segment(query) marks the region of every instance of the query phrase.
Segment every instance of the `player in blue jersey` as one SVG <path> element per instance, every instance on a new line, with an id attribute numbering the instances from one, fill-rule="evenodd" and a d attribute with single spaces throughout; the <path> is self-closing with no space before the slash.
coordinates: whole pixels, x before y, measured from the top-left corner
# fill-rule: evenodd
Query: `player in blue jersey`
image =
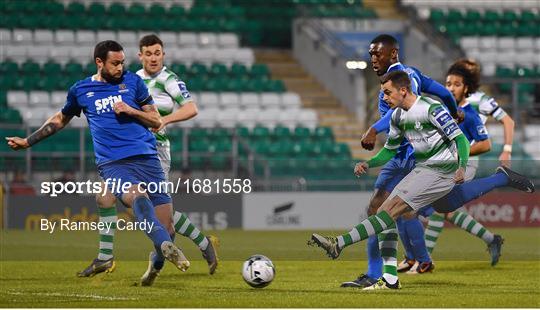
<path id="1" fill-rule="evenodd" d="M 388 72 L 399 70 L 405 71 L 411 80 L 413 93 L 417 94 L 423 92 L 435 95 L 441 98 L 453 117 L 462 122 L 463 116 L 458 111 L 454 97 L 444 86 L 421 73 L 418 69 L 405 66 L 399 62 L 399 46 L 397 41 L 393 36 L 382 34 L 372 40 L 369 51 L 373 68 L 377 76 L 382 76 Z M 381 241 L 375 236 L 369 237 L 367 246 L 368 254 L 368 269 L 366 274 L 362 274 L 355 280 L 342 283 L 342 287 L 357 287 L 362 288 L 375 285 L 383 273 L 393 275 L 397 270 L 395 255 L 397 251 L 397 243 L 394 239 L 397 234 L 393 231 L 387 231 L 380 235 Z M 382 168 L 375 184 L 375 190 L 368 207 L 368 214 L 373 215 L 390 194 L 396 185 L 414 168 L 415 162 L 412 149 L 409 143 L 405 141 L 399 149 L 397 155 Z M 472 186 L 466 188 L 458 186 L 440 201 L 438 207 L 448 210 L 455 210 L 466 202 L 474 199 L 486 192 L 499 186 L 509 185 L 524 190 L 533 185 L 527 180 L 506 168 L 505 173 L 496 173 L 492 179 L 486 178 L 472 181 L 477 183 L 476 189 Z M 398 220 L 397 225 L 401 236 L 406 235 L 411 242 L 404 243 L 407 258 L 419 258 L 418 272 L 425 272 L 430 270 L 434 267 L 425 245 L 422 223 L 417 219 L 416 215 L 409 214 Z M 374 148 L 377 134 L 389 130 L 392 109 L 389 104 L 384 101 L 382 91 L 379 95 L 379 111 L 381 115 L 381 119 L 368 129 L 361 142 L 363 147 L 369 150 Z M 397 273 L 393 283 L 384 283 L 389 288 L 397 288 Z"/>
<path id="2" fill-rule="evenodd" d="M 123 71 L 125 57 L 122 46 L 117 42 L 108 40 L 98 43 L 94 50 L 94 58 L 98 68 L 97 74 L 75 83 L 69 90 L 66 102 L 62 110 L 51 117 L 36 131 L 26 138 L 14 137 L 7 137 L 8 145 L 15 150 L 30 147 L 65 127 L 74 116 L 80 116 L 81 110 L 86 116 L 93 141 L 97 167 L 102 180 L 109 186 L 115 181 L 122 186 L 111 190 L 116 197 L 133 210 L 137 222 L 146 222 L 152 228 L 144 231 L 152 241 L 158 255 L 162 260 L 167 259 L 182 271 L 189 267 L 189 262 L 180 249 L 175 246 L 170 237 L 174 232 L 172 225 L 172 208 L 170 195 L 165 192 L 146 193 L 145 187 L 139 184 L 159 183 L 164 181 L 164 173 L 157 156 L 156 140 L 149 128 L 159 128 L 162 124 L 160 115 L 142 79 L 136 74 Z M 160 223 L 155 214 L 169 215 L 169 219 Z"/>

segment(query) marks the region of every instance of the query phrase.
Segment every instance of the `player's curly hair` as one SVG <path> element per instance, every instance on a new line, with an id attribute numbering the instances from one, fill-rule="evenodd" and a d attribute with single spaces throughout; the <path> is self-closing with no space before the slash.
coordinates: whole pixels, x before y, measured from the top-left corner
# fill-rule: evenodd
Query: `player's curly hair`
<path id="1" fill-rule="evenodd" d="M 481 67 L 479 63 L 472 59 L 468 58 L 462 58 L 457 60 L 453 65 L 457 65 L 465 67 L 465 69 L 469 71 L 472 77 L 472 85 L 468 88 L 473 89 L 469 92 L 473 93 L 476 92 L 479 88 L 480 86 L 481 72 Z"/>
<path id="2" fill-rule="evenodd" d="M 462 76 L 463 82 L 467 87 L 467 93 L 465 94 L 467 97 L 474 93 L 478 90 L 479 86 L 479 74 L 476 74 L 470 69 L 464 63 L 456 62 L 449 68 L 446 75 L 453 75 Z"/>

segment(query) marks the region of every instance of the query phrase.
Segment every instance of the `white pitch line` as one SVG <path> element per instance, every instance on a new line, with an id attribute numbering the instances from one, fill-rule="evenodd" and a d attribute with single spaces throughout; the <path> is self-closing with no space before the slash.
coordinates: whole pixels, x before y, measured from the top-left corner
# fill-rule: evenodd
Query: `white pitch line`
<path id="1" fill-rule="evenodd" d="M 26 295 L 45 296 L 64 297 L 68 297 L 87 298 L 101 300 L 112 300 L 110 301 L 119 300 L 137 300 L 134 298 L 117 297 L 105 296 L 96 295 L 74 294 L 52 293 L 42 293 L 22 292 L 8 292 L 8 294 L 13 295 Z"/>

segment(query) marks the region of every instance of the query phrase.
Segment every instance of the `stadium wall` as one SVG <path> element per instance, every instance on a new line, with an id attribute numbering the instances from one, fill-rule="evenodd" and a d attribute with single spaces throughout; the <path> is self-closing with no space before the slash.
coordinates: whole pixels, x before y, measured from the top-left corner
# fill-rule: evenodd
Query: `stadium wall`
<path id="1" fill-rule="evenodd" d="M 246 230 L 301 230 L 305 229 L 334 230 L 341 230 L 353 227 L 367 216 L 366 209 L 372 192 L 263 192 L 240 195 L 178 195 L 173 198 L 175 208 L 187 214 L 193 223 L 204 230 L 221 230 L 231 228 L 242 228 Z M 56 197 L 13 195 L 7 198 L 6 209 L 6 227 L 12 229 L 38 230 L 40 220 L 60 221 L 63 217 L 73 221 L 96 221 L 98 217 L 96 213 L 95 198 L 91 196 L 63 195 Z M 480 222 L 489 227 L 540 227 L 540 194 L 527 194 L 519 192 L 493 192 L 474 201 L 466 206 L 467 211 Z M 119 218 L 131 219 L 131 212 L 118 204 Z"/>

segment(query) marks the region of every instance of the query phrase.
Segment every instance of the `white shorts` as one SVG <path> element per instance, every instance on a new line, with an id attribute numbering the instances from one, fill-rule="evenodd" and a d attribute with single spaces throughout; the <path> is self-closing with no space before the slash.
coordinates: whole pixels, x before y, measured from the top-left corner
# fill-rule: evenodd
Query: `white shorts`
<path id="1" fill-rule="evenodd" d="M 434 169 L 422 166 L 417 166 L 396 186 L 388 198 L 391 199 L 396 196 L 398 196 L 408 204 L 415 211 L 430 204 L 435 201 L 443 197 L 451 191 L 455 184 L 454 179 L 455 172 L 447 173 L 441 172 Z"/>
<path id="2" fill-rule="evenodd" d="M 156 143 L 158 155 L 161 165 L 165 175 L 165 180 L 168 181 L 169 179 L 169 174 L 171 166 L 170 144 L 167 140 L 167 142 L 157 141 Z"/>

